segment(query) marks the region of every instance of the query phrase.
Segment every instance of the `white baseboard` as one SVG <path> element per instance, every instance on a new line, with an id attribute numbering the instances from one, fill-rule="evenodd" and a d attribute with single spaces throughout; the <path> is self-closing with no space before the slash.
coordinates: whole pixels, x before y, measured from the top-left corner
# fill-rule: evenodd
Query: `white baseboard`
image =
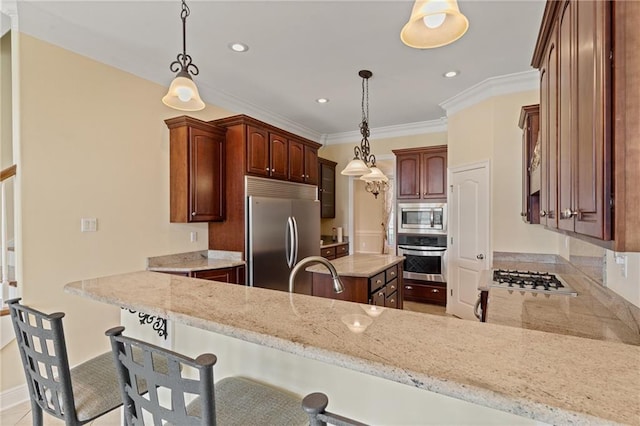
<path id="1" fill-rule="evenodd" d="M 27 384 L 25 384 L 7 390 L 0 393 L 0 411 L 3 411 L 19 404 L 29 401 L 29 394 Z"/>

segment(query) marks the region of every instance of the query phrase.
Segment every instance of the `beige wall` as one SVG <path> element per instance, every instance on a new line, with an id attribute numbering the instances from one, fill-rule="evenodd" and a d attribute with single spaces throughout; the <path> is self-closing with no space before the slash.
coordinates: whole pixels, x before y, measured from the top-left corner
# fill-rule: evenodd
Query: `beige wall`
<path id="1" fill-rule="evenodd" d="M 65 294 L 62 289 L 67 282 L 98 276 L 145 269 L 145 257 L 207 248 L 207 224 L 169 224 L 169 174 L 168 130 L 162 120 L 182 114 L 163 105 L 160 100 L 166 88 L 22 34 L 20 39 L 22 162 L 19 166 L 22 178 L 23 278 L 21 285 L 24 302 L 42 310 L 66 312 L 65 326 L 72 365 L 109 347 L 103 331 L 121 322 L 119 309 Z M 0 352 L 2 391 L 25 383 L 14 342 Z M 80 233 L 80 220 L 83 216 L 98 218 L 98 233 Z M 202 112 L 188 114 L 199 118 L 212 119 L 230 115 L 222 110 L 207 106 Z M 199 232 L 198 243 L 190 243 L 190 231 Z"/>
<path id="2" fill-rule="evenodd" d="M 354 146 L 359 145 L 360 141 L 359 139 L 352 142 L 325 146 L 319 150 L 319 156 L 337 162 L 336 171 L 336 219 L 322 219 L 322 234 L 330 234 L 332 227 L 342 226 L 346 235 L 351 236 L 352 232 L 348 228 L 348 187 L 349 177 L 341 175 L 340 173 L 352 159 Z M 387 156 L 393 156 L 392 150 L 396 149 L 440 145 L 447 144 L 447 134 L 443 132 L 432 133 L 403 137 L 381 139 L 377 140 L 372 137 L 370 140 L 371 152 L 378 158 L 383 158 Z M 373 129 L 371 134 L 375 134 L 375 129 Z M 372 197 L 369 193 L 368 197 Z"/>
<path id="3" fill-rule="evenodd" d="M 12 109 L 11 95 L 12 91 L 11 50 L 11 30 L 0 38 L 0 169 L 5 169 L 13 164 L 12 145 Z"/>
<path id="4" fill-rule="evenodd" d="M 448 159 L 450 168 L 489 159 L 491 164 L 491 205 L 492 251 L 500 251 L 530 253 L 558 253 L 559 235 L 541 228 L 543 226 L 526 224 L 520 219 L 522 184 L 522 132 L 518 125 L 521 106 L 538 103 L 539 91 L 528 91 L 494 97 L 458 112 L 448 118 Z"/>

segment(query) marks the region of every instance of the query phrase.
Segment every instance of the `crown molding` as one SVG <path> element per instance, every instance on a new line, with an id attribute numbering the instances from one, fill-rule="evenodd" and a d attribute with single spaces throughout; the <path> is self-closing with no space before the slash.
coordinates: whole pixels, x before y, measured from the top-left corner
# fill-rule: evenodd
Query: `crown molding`
<path id="1" fill-rule="evenodd" d="M 373 128 L 370 129 L 370 133 L 377 139 L 399 137 L 407 136 L 430 133 L 447 132 L 447 117 L 439 118 L 441 119 L 396 125 Z M 362 137 L 359 131 L 346 132 L 323 135 L 322 141 L 323 145 L 332 145 L 346 143 L 350 143 L 362 139 Z"/>
<path id="2" fill-rule="evenodd" d="M 203 99 L 209 103 L 230 111 L 249 115 L 252 117 L 311 140 L 321 143 L 324 135 L 307 127 L 267 110 L 234 96 L 212 88 L 198 82 L 198 89 Z"/>
<path id="3" fill-rule="evenodd" d="M 539 70 L 531 70 L 523 72 L 494 77 L 489 78 L 463 91 L 439 104 L 446 112 L 447 117 L 487 99 L 496 96 L 523 91 L 531 90 L 535 90 L 539 88 Z"/>

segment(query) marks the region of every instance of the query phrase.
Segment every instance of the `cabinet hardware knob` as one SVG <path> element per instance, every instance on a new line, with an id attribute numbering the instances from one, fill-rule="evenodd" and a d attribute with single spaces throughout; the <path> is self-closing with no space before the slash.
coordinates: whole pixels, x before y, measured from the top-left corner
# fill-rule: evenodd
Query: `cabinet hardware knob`
<path id="1" fill-rule="evenodd" d="M 390 304 L 394 304 L 395 302 L 395 300 L 394 299 L 390 299 Z"/>
<path id="2" fill-rule="evenodd" d="M 194 216 L 196 215 L 196 212 L 192 212 L 191 215 Z"/>
<path id="3" fill-rule="evenodd" d="M 379 297 L 383 297 L 384 295 L 384 293 L 383 292 L 379 292 L 378 295 Z"/>
<path id="4" fill-rule="evenodd" d="M 396 289 L 397 288 L 393 285 L 390 286 L 390 287 L 392 291 Z"/>
<path id="5" fill-rule="evenodd" d="M 547 211 L 545 210 L 541 210 L 539 213 L 541 217 L 543 217 L 547 216 Z"/>
<path id="6" fill-rule="evenodd" d="M 420 195 L 418 191 L 415 195 Z"/>
<path id="7" fill-rule="evenodd" d="M 479 254 L 475 257 L 479 260 L 483 260 L 484 259 L 484 255 L 483 254 Z"/>
<path id="8" fill-rule="evenodd" d="M 522 212 L 520 213 L 521 217 L 523 217 L 527 216 L 527 213 L 526 212 Z"/>
<path id="9" fill-rule="evenodd" d="M 395 271 L 393 271 L 389 274 L 392 276 L 395 276 L 396 275 Z"/>
<path id="10" fill-rule="evenodd" d="M 275 172 L 275 169 L 273 168 L 272 167 L 271 172 Z"/>
<path id="11" fill-rule="evenodd" d="M 580 213 L 577 211 L 573 211 L 569 208 L 566 208 L 561 212 L 560 217 L 562 219 L 569 219 L 573 217 L 574 216 L 576 216 Z"/>
<path id="12" fill-rule="evenodd" d="M 376 284 L 380 284 L 383 282 L 381 280 L 377 280 L 376 283 Z"/>
<path id="13" fill-rule="evenodd" d="M 439 289 L 432 289 L 431 292 L 434 293 L 439 293 Z"/>
<path id="14" fill-rule="evenodd" d="M 413 287 L 411 286 L 407 286 L 409 285 L 405 286 L 405 289 L 408 290 L 413 290 Z"/>
<path id="15" fill-rule="evenodd" d="M 267 173 L 270 169 L 268 166 L 266 169 Z"/>

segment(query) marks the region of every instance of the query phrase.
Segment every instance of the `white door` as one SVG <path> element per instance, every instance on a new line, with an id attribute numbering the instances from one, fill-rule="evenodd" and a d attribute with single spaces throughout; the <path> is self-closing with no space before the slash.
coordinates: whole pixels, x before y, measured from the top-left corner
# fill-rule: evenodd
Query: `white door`
<path id="1" fill-rule="evenodd" d="M 488 268 L 490 264 L 490 232 L 489 207 L 490 203 L 489 188 L 489 161 L 478 163 L 450 169 L 449 181 L 450 187 L 449 199 L 448 282 L 449 297 L 447 299 L 447 313 L 466 319 L 477 320 L 474 314 L 474 307 L 479 295 L 477 288 L 481 271 Z"/>

